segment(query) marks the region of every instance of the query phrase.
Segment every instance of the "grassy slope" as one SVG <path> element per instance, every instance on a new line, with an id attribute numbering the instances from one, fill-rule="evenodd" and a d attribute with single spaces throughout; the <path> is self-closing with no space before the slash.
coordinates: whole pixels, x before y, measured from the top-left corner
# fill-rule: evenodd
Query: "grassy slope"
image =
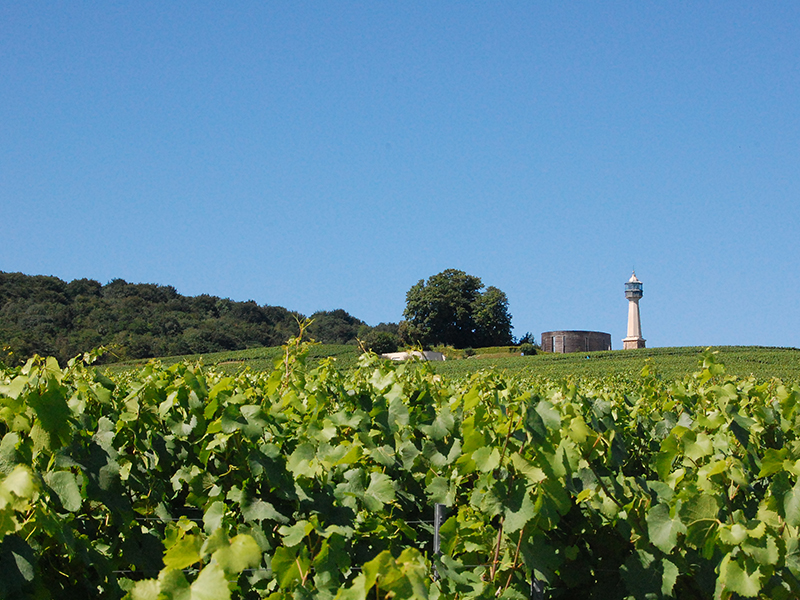
<path id="1" fill-rule="evenodd" d="M 432 364 L 437 372 L 457 378 L 466 377 L 481 369 L 494 369 L 521 376 L 541 376 L 559 378 L 570 376 L 599 377 L 614 375 L 637 376 L 649 361 L 652 370 L 667 378 L 681 378 L 697 370 L 699 353 L 704 349 L 700 347 L 682 347 L 566 354 L 539 354 L 535 356 L 523 357 L 509 353 L 507 349 L 493 349 L 487 354 L 478 349 L 474 357 Z M 800 382 L 800 350 L 788 348 L 740 347 L 715 347 L 728 374 L 743 376 L 753 375 L 760 380 L 776 377 L 789 381 Z M 272 370 L 274 361 L 282 355 L 282 348 L 256 348 L 247 350 L 160 359 L 167 365 L 182 360 L 202 360 L 205 365 L 216 365 L 227 371 L 235 372 L 246 366 L 254 370 Z M 346 369 L 355 366 L 358 356 L 357 348 L 353 346 L 318 345 L 314 347 L 309 355 L 312 360 L 319 360 L 325 357 L 334 357 L 338 366 Z M 124 370 L 147 361 L 136 361 L 111 365 L 112 370 Z"/>
<path id="2" fill-rule="evenodd" d="M 638 376 L 645 365 L 649 363 L 652 371 L 666 378 L 681 378 L 698 370 L 698 358 L 704 347 L 683 347 L 565 354 L 541 354 L 531 357 L 475 358 L 447 363 L 436 367 L 438 372 L 455 376 L 464 376 L 479 369 L 493 368 L 521 376 L 543 376 L 557 378 L 569 376 L 598 377 L 614 375 Z M 776 377 L 789 381 L 800 381 L 800 349 L 749 347 L 718 347 L 711 349 L 716 351 L 728 374 L 743 376 L 753 375 L 760 380 Z"/>

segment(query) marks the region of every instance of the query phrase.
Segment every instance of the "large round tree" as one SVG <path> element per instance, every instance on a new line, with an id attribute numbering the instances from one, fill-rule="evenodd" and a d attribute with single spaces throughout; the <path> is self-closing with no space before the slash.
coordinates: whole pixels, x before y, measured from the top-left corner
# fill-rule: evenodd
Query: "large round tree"
<path id="1" fill-rule="evenodd" d="M 407 336 L 412 340 L 426 345 L 445 344 L 460 348 L 475 346 L 511 344 L 511 316 L 508 312 L 507 296 L 498 288 L 490 287 L 483 292 L 481 279 L 456 269 L 449 269 L 430 277 L 427 281 L 421 280 L 407 292 L 404 316 L 407 322 Z"/>

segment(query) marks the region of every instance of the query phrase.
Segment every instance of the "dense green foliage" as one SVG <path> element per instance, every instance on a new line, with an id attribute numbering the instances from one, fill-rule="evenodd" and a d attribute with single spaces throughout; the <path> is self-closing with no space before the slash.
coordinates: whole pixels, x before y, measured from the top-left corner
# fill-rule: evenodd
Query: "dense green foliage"
<path id="1" fill-rule="evenodd" d="M 446 344 L 459 348 L 512 344 L 511 325 L 511 316 L 508 311 L 507 295 L 492 285 L 482 292 L 483 284 L 479 278 L 454 269 L 449 269 L 430 277 L 427 281 L 421 280 L 407 292 L 404 316 L 406 320 L 404 335 L 408 340 L 426 345 Z"/>
<path id="2" fill-rule="evenodd" d="M 579 383 L 481 372 L 458 384 L 433 372 L 430 364 L 392 364 L 366 354 L 355 369 L 343 373 L 327 360 L 311 368 L 306 359 L 307 346 L 294 340 L 268 373 L 241 372 L 235 376 L 183 362 L 166 367 L 158 363 L 110 377 L 77 360 L 62 370 L 54 360 L 33 359 L 24 366 L 0 370 L 0 596 L 175 598 L 496 598 L 528 598 L 533 582 L 546 598 L 792 598 L 800 594 L 800 469 L 800 387 L 726 376 L 712 353 L 703 353 L 701 370 L 679 382 L 646 373 L 639 379 L 594 379 Z M 450 507 L 441 531 L 441 555 L 432 554 L 433 503 Z"/>
<path id="3" fill-rule="evenodd" d="M 102 345 L 114 348 L 104 360 L 142 358 L 205 353 L 259 347 L 277 346 L 296 333 L 301 315 L 277 306 L 260 306 L 253 301 L 239 302 L 207 295 L 188 297 L 180 295 L 173 287 L 150 284 L 130 284 L 118 278 L 105 285 L 90 279 L 75 280 L 67 283 L 55 277 L 0 272 L 0 349 L 6 348 L 21 362 L 34 354 L 55 356 L 63 365 L 70 357 Z M 312 315 L 311 333 L 318 341 L 328 344 L 355 344 L 357 337 L 367 335 L 374 329 L 339 308 L 333 311 L 320 311 Z M 397 325 L 381 324 L 375 331 L 396 331 Z"/>

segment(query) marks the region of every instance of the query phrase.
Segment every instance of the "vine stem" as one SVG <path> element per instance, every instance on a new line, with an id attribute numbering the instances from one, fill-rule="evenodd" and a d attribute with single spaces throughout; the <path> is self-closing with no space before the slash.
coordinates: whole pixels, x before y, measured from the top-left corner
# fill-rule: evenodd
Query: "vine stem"
<path id="1" fill-rule="evenodd" d="M 619 502 L 610 491 L 600 476 L 597 472 L 594 466 L 587 459 L 587 463 L 591 471 L 606 494 L 619 508 L 624 509 L 624 505 Z"/>
<path id="2" fill-rule="evenodd" d="M 491 580 L 494 581 L 496 575 L 497 569 L 497 565 L 499 558 L 500 547 L 502 542 L 503 529 L 504 521 L 502 517 L 499 525 L 497 541 L 495 546 L 494 555 L 491 567 L 490 574 Z"/>
<path id="3" fill-rule="evenodd" d="M 523 416 L 521 413 L 520 416 L 515 427 L 509 427 L 501 454 L 500 459 L 498 465 L 501 466 L 503 461 L 510 438 L 513 432 L 518 428 L 521 423 Z"/>
<path id="4" fill-rule="evenodd" d="M 507 581 L 503 590 L 504 591 L 509 587 L 512 579 L 513 573 L 516 568 L 517 563 L 519 556 L 522 541 L 523 537 L 524 530 L 525 529 L 521 530 L 515 552 L 515 555 L 511 566 L 511 570 L 508 577 Z"/>

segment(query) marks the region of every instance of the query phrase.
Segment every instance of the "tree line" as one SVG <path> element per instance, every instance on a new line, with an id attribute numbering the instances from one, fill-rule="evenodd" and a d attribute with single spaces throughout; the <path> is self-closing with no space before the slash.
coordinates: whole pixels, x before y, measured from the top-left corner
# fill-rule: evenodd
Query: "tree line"
<path id="1" fill-rule="evenodd" d="M 204 353 L 281 345 L 298 331 L 298 321 L 306 316 L 279 306 L 261 305 L 252 300 L 242 302 L 210 295 L 185 296 L 169 285 L 130 283 L 118 278 L 106 284 L 87 278 L 66 282 L 54 276 L 35 276 L 0 271 L 0 350 L 15 363 L 36 354 L 55 357 L 62 362 L 98 346 L 112 347 L 106 361 Z M 426 347 L 443 344 L 460 348 L 510 344 L 513 340 L 507 298 L 503 292 L 491 286 L 484 290 L 480 279 L 457 270 L 449 269 L 416 284 L 407 293 L 404 321 L 371 326 L 341 309 L 314 312 L 308 334 L 324 344 L 361 344 L 376 352 L 393 352 L 403 345 L 418 344 Z"/>
<path id="2" fill-rule="evenodd" d="M 279 306 L 260 305 L 251 300 L 242 302 L 205 294 L 191 297 L 179 294 L 174 287 L 167 285 L 129 283 L 122 279 L 115 279 L 104 285 L 92 279 L 80 279 L 66 282 L 56 277 L 0 272 L 0 346 L 18 362 L 34 354 L 57 357 L 61 362 L 101 345 L 113 348 L 105 360 L 117 360 L 203 353 L 280 345 L 297 333 L 297 322 L 306 316 Z M 396 332 L 398 324 L 383 324 L 373 328 L 341 309 L 313 313 L 309 334 L 322 343 L 335 344 L 355 343 L 356 338 L 374 338 L 382 331 Z"/>

